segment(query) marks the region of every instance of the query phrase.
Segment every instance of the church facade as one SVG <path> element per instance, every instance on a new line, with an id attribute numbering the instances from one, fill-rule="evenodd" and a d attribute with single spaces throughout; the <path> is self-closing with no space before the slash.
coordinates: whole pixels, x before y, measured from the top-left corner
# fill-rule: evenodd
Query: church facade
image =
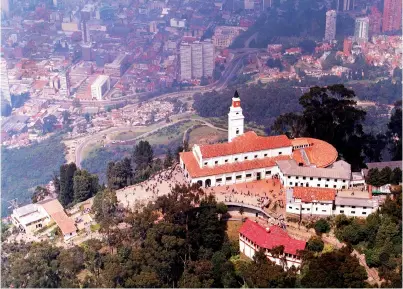
<path id="1" fill-rule="evenodd" d="M 310 138 L 300 138 L 290 139 L 285 135 L 262 137 L 252 131 L 244 132 L 244 118 L 238 93 L 236 92 L 233 98 L 228 117 L 228 142 L 209 145 L 199 145 L 195 144 L 190 152 L 180 152 L 180 164 L 184 174 L 189 183 L 196 183 L 206 187 L 227 185 L 264 179 L 279 178 L 284 187 L 314 187 L 338 189 L 345 189 L 349 188 L 352 174 L 350 165 L 343 161 L 337 161 L 338 154 L 335 148 L 330 144 L 321 140 Z"/>

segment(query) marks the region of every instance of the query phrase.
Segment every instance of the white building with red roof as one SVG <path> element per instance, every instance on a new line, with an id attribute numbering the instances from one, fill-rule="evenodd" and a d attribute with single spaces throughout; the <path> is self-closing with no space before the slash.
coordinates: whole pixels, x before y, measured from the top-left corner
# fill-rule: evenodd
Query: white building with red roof
<path id="1" fill-rule="evenodd" d="M 190 183 L 197 183 L 206 187 L 233 184 L 271 178 L 275 176 L 280 178 L 283 185 L 287 187 L 301 186 L 343 189 L 349 187 L 351 176 L 351 166 L 344 162 L 336 162 L 338 154 L 335 148 L 330 144 L 321 140 L 310 138 L 301 138 L 289 139 L 286 135 L 272 136 L 258 136 L 254 131 L 244 132 L 244 118 L 238 93 L 236 92 L 233 98 L 228 117 L 228 142 L 208 145 L 194 145 L 191 152 L 180 152 L 180 164 L 186 177 Z"/>
<path id="2" fill-rule="evenodd" d="M 273 226 L 265 228 L 257 223 L 247 219 L 243 224 L 239 230 L 239 242 L 240 252 L 253 259 L 255 253 L 262 249 L 269 260 L 270 260 L 276 264 L 282 266 L 286 269 L 293 267 L 298 268 L 301 266 L 301 258 L 299 252 L 305 249 L 306 245 L 305 241 L 294 239 L 289 236 L 286 231 L 277 226 Z M 275 247 L 283 246 L 283 253 L 278 256 L 273 256 L 272 251 Z"/>

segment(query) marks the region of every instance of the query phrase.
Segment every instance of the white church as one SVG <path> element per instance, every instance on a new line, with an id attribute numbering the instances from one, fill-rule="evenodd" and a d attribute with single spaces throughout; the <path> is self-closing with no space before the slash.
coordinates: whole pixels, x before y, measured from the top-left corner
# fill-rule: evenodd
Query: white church
<path id="1" fill-rule="evenodd" d="M 285 135 L 262 137 L 252 131 L 244 132 L 244 118 L 241 106 L 241 101 L 236 91 L 228 115 L 228 142 L 208 145 L 199 145 L 195 144 L 190 152 L 180 152 L 180 165 L 187 180 L 191 183 L 197 183 L 205 187 L 229 185 L 266 179 L 278 178 L 283 186 L 289 191 L 297 187 L 316 188 L 322 191 L 332 190 L 336 191 L 349 189 L 358 185 L 365 185 L 364 178 L 356 178 L 356 173 L 352 173 L 350 164 L 342 160 L 337 161 L 338 153 L 332 145 L 322 140 L 311 138 L 298 138 L 290 139 Z M 326 210 L 320 206 L 320 210 L 314 209 L 319 214 L 332 215 L 335 209 L 335 197 L 327 200 L 323 200 Z M 287 198 L 287 202 L 295 204 L 286 208 L 292 213 L 302 210 L 300 198 L 293 198 L 292 192 Z M 316 191 L 307 193 L 313 195 L 329 195 L 329 192 L 323 194 Z M 365 211 L 367 215 L 373 208 L 368 203 L 364 205 L 370 209 Z M 338 214 L 344 211 L 344 204 L 342 209 L 338 208 Z M 311 213 L 313 212 L 307 209 L 304 213 Z M 356 210 L 353 210 L 349 215 L 354 215 Z M 317 201 L 312 199 L 311 203 Z"/>
<path id="2" fill-rule="evenodd" d="M 300 138 L 290 139 L 285 135 L 261 137 L 252 131 L 244 132 L 244 117 L 242 111 L 240 99 L 236 91 L 228 115 L 228 142 L 209 145 L 194 145 L 191 152 L 181 152 L 180 157 L 180 164 L 188 181 L 192 183 L 198 183 L 204 187 L 232 184 L 270 178 L 274 176 L 279 177 L 283 185 L 289 187 L 299 186 L 344 189 L 350 187 L 351 173 L 351 168 L 349 164 L 343 161 L 337 161 L 338 154 L 335 148 L 327 142 L 311 138 Z"/>

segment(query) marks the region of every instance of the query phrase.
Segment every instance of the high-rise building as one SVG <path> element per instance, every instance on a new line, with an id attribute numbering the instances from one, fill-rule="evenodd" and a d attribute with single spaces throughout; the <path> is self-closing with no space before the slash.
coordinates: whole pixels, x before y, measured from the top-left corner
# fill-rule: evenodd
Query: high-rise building
<path id="1" fill-rule="evenodd" d="M 10 0 L 1 0 L 1 11 L 4 16 L 9 17 L 10 13 Z"/>
<path id="2" fill-rule="evenodd" d="M 81 28 L 82 36 L 84 43 L 92 42 L 91 41 L 90 30 L 88 28 L 87 20 L 83 20 L 81 23 Z"/>
<path id="3" fill-rule="evenodd" d="M 382 17 L 382 13 L 378 10 L 376 6 L 374 6 L 370 8 L 369 23 L 369 31 L 370 35 L 375 35 L 380 34 L 381 30 Z"/>
<path id="4" fill-rule="evenodd" d="M 202 43 L 198 42 L 195 42 L 191 44 L 191 60 L 192 74 L 192 78 L 198 79 L 202 77 L 203 75 L 203 60 Z"/>
<path id="5" fill-rule="evenodd" d="M 354 0 L 337 0 L 337 11 L 349 11 L 354 9 Z"/>
<path id="6" fill-rule="evenodd" d="M 367 17 L 360 17 L 355 19 L 355 28 L 354 37 L 356 42 L 362 41 L 367 42 L 369 37 L 369 18 Z"/>
<path id="7" fill-rule="evenodd" d="M 244 0 L 244 9 L 247 10 L 253 10 L 255 7 L 254 8 L 255 4 L 255 0 Z"/>
<path id="8" fill-rule="evenodd" d="M 180 60 L 181 80 L 190 79 L 199 79 L 204 76 L 205 77 L 211 77 L 213 73 L 214 67 L 214 45 L 210 40 L 206 40 L 201 42 L 197 41 L 191 44 L 186 43 L 182 43 L 180 47 Z"/>
<path id="9" fill-rule="evenodd" d="M 383 20 L 382 27 L 382 31 L 384 32 L 391 31 L 395 31 L 401 29 L 402 25 L 402 0 L 384 0 Z"/>
<path id="10" fill-rule="evenodd" d="M 271 8 L 273 3 L 273 0 L 262 0 L 262 9 L 265 10 L 268 8 Z"/>
<path id="11" fill-rule="evenodd" d="M 334 10 L 330 10 L 326 12 L 326 19 L 325 38 L 324 36 L 325 41 L 331 41 L 335 39 L 336 33 L 336 26 L 337 12 Z"/>
<path id="12" fill-rule="evenodd" d="M 59 95 L 62 97 L 66 98 L 70 96 L 70 87 L 69 72 L 68 70 L 64 70 L 59 73 L 60 84 Z"/>
<path id="13" fill-rule="evenodd" d="M 10 92 L 8 75 L 7 62 L 2 58 L 1 57 L 0 66 L 0 76 L 1 86 L 0 84 L 1 99 L 7 100 L 10 104 L 11 102 L 11 97 Z"/>
<path id="14" fill-rule="evenodd" d="M 213 74 L 215 60 L 214 62 L 214 44 L 210 41 L 212 40 L 206 40 L 202 42 L 202 46 L 203 66 L 203 76 L 207 77 L 211 77 Z"/>
<path id="15" fill-rule="evenodd" d="M 192 59 L 191 46 L 187 43 L 183 43 L 180 47 L 180 68 L 181 80 L 191 79 L 192 77 Z"/>
<path id="16" fill-rule="evenodd" d="M 99 75 L 93 83 L 92 82 L 91 89 L 91 94 L 92 98 L 94 98 L 98 100 L 102 100 L 104 96 L 110 89 L 110 77 L 106 75 Z"/>

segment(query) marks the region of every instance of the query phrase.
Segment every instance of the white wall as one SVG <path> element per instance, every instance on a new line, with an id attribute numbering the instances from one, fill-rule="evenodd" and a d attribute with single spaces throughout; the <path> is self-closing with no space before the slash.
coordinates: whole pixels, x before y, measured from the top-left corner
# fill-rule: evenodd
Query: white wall
<path id="1" fill-rule="evenodd" d="M 240 252 L 244 254 L 251 259 L 252 259 L 256 252 L 260 250 L 260 247 L 247 240 L 244 236 L 240 234 L 239 238 L 239 242 Z M 292 268 L 290 267 L 295 266 L 296 268 L 300 268 L 301 262 L 300 258 L 295 255 L 287 254 L 285 254 L 286 260 L 286 264 L 287 268 Z M 278 258 L 276 258 L 272 257 L 270 253 L 265 248 L 265 254 L 270 260 L 278 265 L 283 266 L 282 261 Z"/>
<path id="2" fill-rule="evenodd" d="M 306 187 L 307 182 L 308 183 L 308 187 L 317 187 L 326 188 L 339 189 L 343 189 L 343 185 L 345 189 L 349 188 L 350 182 L 349 180 L 336 179 L 332 178 L 305 177 L 299 176 L 284 176 L 281 172 L 280 177 L 284 186 L 291 187 L 295 187 L 297 183 L 299 185 L 297 186 L 302 186 Z"/>
<path id="3" fill-rule="evenodd" d="M 363 207 L 355 206 L 353 209 L 353 206 L 351 206 L 343 205 L 345 206 L 337 205 L 334 211 L 335 216 L 336 215 L 340 214 L 344 214 L 347 216 L 354 217 L 352 216 L 359 217 L 366 217 L 374 211 L 373 208 L 369 207 L 365 207 L 365 210 Z"/>
<path id="4" fill-rule="evenodd" d="M 221 156 L 212 158 L 203 158 L 202 166 L 212 166 L 221 165 L 229 163 L 241 162 L 251 160 L 257 159 L 261 159 L 275 157 L 281 155 L 292 155 L 292 146 L 288 147 L 274 149 L 258 151 L 254 152 L 250 152 L 237 154 L 225 156 Z"/>

